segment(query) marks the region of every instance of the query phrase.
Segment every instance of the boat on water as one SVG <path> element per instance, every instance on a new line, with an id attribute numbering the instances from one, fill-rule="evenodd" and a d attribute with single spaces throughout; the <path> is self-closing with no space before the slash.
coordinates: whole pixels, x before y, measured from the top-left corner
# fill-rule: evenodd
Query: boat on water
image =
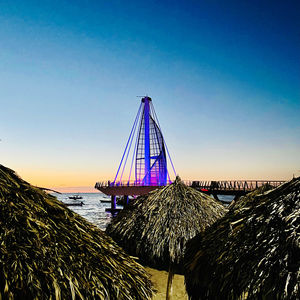
<path id="1" fill-rule="evenodd" d="M 83 198 L 77 194 L 77 195 L 70 196 L 67 198 L 74 200 L 78 200 Z"/>

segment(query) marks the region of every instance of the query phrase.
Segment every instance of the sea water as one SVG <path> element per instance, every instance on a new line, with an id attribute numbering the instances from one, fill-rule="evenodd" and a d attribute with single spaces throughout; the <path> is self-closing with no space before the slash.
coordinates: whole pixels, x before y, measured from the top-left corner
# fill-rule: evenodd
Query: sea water
<path id="1" fill-rule="evenodd" d="M 67 204 L 74 204 L 78 203 L 83 202 L 83 206 L 69 206 L 69 209 L 77 213 L 83 217 L 90 222 L 94 224 L 101 229 L 105 230 L 107 226 L 111 219 L 111 214 L 105 211 L 106 208 L 110 208 L 111 204 L 110 203 L 110 197 L 104 194 L 99 192 L 100 193 L 78 193 L 78 195 L 82 197 L 82 199 L 74 200 L 68 198 L 75 195 L 70 193 L 57 194 L 53 194 L 59 200 Z M 123 208 L 118 206 L 117 206 L 119 208 Z"/>
<path id="2" fill-rule="evenodd" d="M 110 221 L 112 217 L 110 213 L 106 212 L 105 209 L 111 207 L 110 196 L 106 196 L 105 194 L 99 192 L 97 193 L 78 193 L 78 195 L 82 197 L 82 199 L 74 200 L 68 198 L 74 196 L 74 194 L 70 193 L 56 194 L 52 194 L 57 197 L 57 199 L 67 204 L 74 204 L 78 203 L 83 202 L 83 206 L 69 206 L 69 209 L 77 213 L 83 217 L 90 222 L 94 224 L 101 229 L 105 230 Z M 219 196 L 219 199 L 230 203 L 233 197 L 231 196 Z M 117 208 L 122 208 L 122 206 L 117 206 Z"/>

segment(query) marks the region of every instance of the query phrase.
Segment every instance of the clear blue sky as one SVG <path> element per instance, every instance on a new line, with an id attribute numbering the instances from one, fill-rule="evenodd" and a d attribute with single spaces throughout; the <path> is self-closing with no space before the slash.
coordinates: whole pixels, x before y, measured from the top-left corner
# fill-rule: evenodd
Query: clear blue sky
<path id="1" fill-rule="evenodd" d="M 138 94 L 151 96 L 177 172 L 185 179 L 288 179 L 294 174 L 300 176 L 300 1 L 61 1 L 29 1 L 0 1 L 0 163 L 12 168 L 33 184 L 56 186 L 93 185 L 96 180 L 113 178 L 123 151 L 139 105 Z"/>

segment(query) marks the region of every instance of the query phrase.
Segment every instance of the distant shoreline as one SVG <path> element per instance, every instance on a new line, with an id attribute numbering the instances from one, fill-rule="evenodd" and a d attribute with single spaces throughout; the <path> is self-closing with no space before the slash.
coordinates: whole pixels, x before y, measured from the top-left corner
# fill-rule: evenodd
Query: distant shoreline
<path id="1" fill-rule="evenodd" d="M 54 187 L 56 186 L 52 187 L 52 186 L 48 188 L 50 188 L 61 193 L 93 193 L 97 194 L 101 193 L 93 187 L 95 186 L 87 186 L 81 187 L 83 186 L 73 187 Z"/>

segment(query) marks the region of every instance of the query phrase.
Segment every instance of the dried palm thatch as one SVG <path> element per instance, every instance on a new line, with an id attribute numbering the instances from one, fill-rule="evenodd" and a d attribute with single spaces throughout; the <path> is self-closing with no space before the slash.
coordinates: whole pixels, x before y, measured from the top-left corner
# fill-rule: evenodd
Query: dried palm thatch
<path id="1" fill-rule="evenodd" d="M 138 256 L 145 263 L 153 267 L 167 269 L 170 263 L 177 267 L 181 266 L 183 261 L 186 242 L 213 223 L 219 218 L 225 214 L 226 210 L 223 206 L 212 198 L 192 188 L 185 186 L 178 176 L 173 184 L 151 192 L 147 195 L 139 197 L 120 213 L 107 227 L 106 232 L 118 243 L 127 250 L 130 254 Z"/>
<path id="2" fill-rule="evenodd" d="M 186 286 L 190 299 L 300 299 L 300 177 L 282 185 L 279 187 L 254 198 L 248 204 L 236 209 L 231 209 L 226 216 L 216 222 L 204 233 L 199 235 L 188 243 L 186 253 L 186 270 L 185 276 Z"/>
<path id="3" fill-rule="evenodd" d="M 130 253 L 137 256 L 145 263 L 153 267 L 168 269 L 169 272 L 166 295 L 166 299 L 171 299 L 171 289 L 174 272 L 181 272 L 183 267 L 184 252 L 187 241 L 213 223 L 219 218 L 225 214 L 226 210 L 223 205 L 217 202 L 212 198 L 192 188 L 185 186 L 178 176 L 172 185 L 150 192 L 148 195 L 140 197 L 121 212 L 112 222 L 107 228 L 106 232 L 113 237 L 115 241 L 121 245 Z"/>
<path id="4" fill-rule="evenodd" d="M 11 170 L 0 165 L 0 299 L 150 299 L 152 295 L 151 284 L 144 269 L 131 258 L 104 233 L 75 213 L 71 211 L 55 198 L 23 181 Z"/>
<path id="5" fill-rule="evenodd" d="M 237 200 L 238 201 L 233 200 L 228 207 L 230 209 L 239 209 L 245 206 L 251 205 L 251 204 L 257 197 L 257 196 L 265 193 L 268 191 L 273 189 L 274 188 L 272 185 L 268 184 L 265 184 L 251 192 L 244 196 L 243 196 Z"/>

